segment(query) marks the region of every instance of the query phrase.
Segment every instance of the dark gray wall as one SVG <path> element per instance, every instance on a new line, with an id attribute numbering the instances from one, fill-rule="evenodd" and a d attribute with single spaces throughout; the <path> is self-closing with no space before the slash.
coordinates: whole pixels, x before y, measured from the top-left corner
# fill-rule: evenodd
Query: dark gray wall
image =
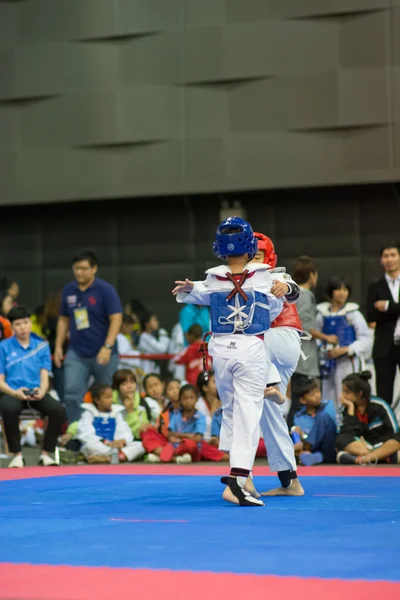
<path id="1" fill-rule="evenodd" d="M 0 204 L 45 202 L 250 189 L 400 180 L 400 77 L 400 0 L 29 0 L 10 2 L 0 1 Z"/>
<path id="2" fill-rule="evenodd" d="M 143 202 L 124 200 L 47 205 L 32 207 L 10 207 L 2 211 L 0 245 L 0 275 L 7 274 L 18 278 L 22 289 L 22 300 L 32 307 L 42 302 L 45 294 L 64 285 L 71 277 L 70 262 L 74 251 L 80 246 L 91 246 L 97 249 L 101 263 L 100 275 L 117 286 L 124 301 L 133 297 L 138 298 L 159 314 L 166 326 L 170 327 L 176 320 L 177 308 L 170 291 L 176 278 L 187 277 L 202 278 L 205 269 L 217 263 L 210 248 L 219 218 L 220 196 L 206 196 L 150 198 Z M 231 201 L 240 200 L 255 228 L 271 236 L 276 244 L 280 264 L 290 269 L 294 258 L 300 254 L 309 254 L 317 259 L 322 285 L 333 274 L 347 275 L 354 287 L 354 299 L 363 302 L 367 283 L 381 273 L 378 251 L 381 244 L 399 237 L 400 207 L 394 188 L 390 185 L 360 186 L 258 192 L 223 196 Z"/>

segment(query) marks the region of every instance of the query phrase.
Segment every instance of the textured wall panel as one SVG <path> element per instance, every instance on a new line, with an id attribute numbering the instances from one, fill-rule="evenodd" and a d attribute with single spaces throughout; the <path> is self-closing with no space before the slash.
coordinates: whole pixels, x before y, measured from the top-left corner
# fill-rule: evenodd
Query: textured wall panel
<path id="1" fill-rule="evenodd" d="M 204 192 L 383 181 L 400 179 L 400 75 L 400 0 L 149 0 L 28 0 L 0 3 L 0 204 L 43 202 Z"/>

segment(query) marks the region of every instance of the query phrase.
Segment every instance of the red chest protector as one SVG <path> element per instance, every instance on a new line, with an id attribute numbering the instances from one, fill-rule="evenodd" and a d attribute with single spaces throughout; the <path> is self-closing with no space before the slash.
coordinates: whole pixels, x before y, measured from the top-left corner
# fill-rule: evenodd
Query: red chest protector
<path id="1" fill-rule="evenodd" d="M 302 325 L 298 313 L 297 308 L 295 304 L 290 304 L 284 301 L 284 305 L 282 311 L 278 317 L 271 323 L 271 328 L 280 327 L 284 326 L 294 328 L 302 331 Z"/>

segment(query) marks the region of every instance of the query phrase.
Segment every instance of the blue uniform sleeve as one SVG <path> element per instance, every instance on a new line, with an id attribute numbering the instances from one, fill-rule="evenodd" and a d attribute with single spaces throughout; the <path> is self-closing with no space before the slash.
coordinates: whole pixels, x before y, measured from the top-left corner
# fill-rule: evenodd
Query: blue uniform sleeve
<path id="1" fill-rule="evenodd" d="M 51 360 L 50 347 L 48 343 L 47 343 L 45 347 L 41 350 L 40 355 L 40 368 L 46 370 L 50 372 L 52 371 L 52 365 Z"/>
<path id="2" fill-rule="evenodd" d="M 60 316 L 68 317 L 69 316 L 67 300 L 68 291 L 67 293 L 67 288 L 66 285 L 63 289 L 62 294 L 61 304 L 59 312 Z"/>
<path id="3" fill-rule="evenodd" d="M 211 431 L 211 436 L 214 437 L 220 437 L 221 422 L 222 414 L 223 413 L 219 414 L 217 412 L 212 416 Z"/>
<path id="4" fill-rule="evenodd" d="M 116 314 L 118 313 L 122 313 L 123 311 L 121 302 L 117 292 L 113 286 L 109 285 L 104 290 L 104 297 L 106 310 L 108 315 Z"/>
<path id="5" fill-rule="evenodd" d="M 0 346 L 0 374 L 5 375 L 6 375 L 5 352 L 4 354 L 4 341 Z"/>
<path id="6" fill-rule="evenodd" d="M 204 435 L 206 431 L 206 419 L 204 415 L 200 414 L 197 417 L 195 425 L 195 429 L 194 433 Z"/>

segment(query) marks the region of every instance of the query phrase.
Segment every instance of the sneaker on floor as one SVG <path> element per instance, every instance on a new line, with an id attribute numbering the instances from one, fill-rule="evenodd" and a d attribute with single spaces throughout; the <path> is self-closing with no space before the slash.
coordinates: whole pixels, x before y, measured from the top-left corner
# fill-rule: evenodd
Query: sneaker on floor
<path id="1" fill-rule="evenodd" d="M 356 456 L 344 451 L 342 451 L 337 454 L 336 460 L 338 464 L 347 465 L 352 465 L 356 464 Z"/>
<path id="2" fill-rule="evenodd" d="M 176 463 L 179 464 L 188 464 L 192 462 L 192 458 L 190 454 L 186 453 L 185 455 L 179 456 L 176 457 Z"/>
<path id="3" fill-rule="evenodd" d="M 157 455 L 153 453 L 149 453 L 146 458 L 145 461 L 149 463 L 160 463 L 161 461 L 160 457 Z"/>
<path id="4" fill-rule="evenodd" d="M 40 457 L 38 464 L 41 466 L 58 466 L 57 462 L 50 456 L 48 455 L 42 454 Z"/>
<path id="5" fill-rule="evenodd" d="M 317 452 L 313 453 L 301 453 L 300 456 L 300 460 L 301 464 L 308 467 L 313 466 L 317 464 L 321 464 L 323 461 L 323 456 L 320 452 Z"/>
<path id="6" fill-rule="evenodd" d="M 13 457 L 8 466 L 8 468 L 23 468 L 25 464 L 25 462 L 22 455 L 17 455 Z"/>

